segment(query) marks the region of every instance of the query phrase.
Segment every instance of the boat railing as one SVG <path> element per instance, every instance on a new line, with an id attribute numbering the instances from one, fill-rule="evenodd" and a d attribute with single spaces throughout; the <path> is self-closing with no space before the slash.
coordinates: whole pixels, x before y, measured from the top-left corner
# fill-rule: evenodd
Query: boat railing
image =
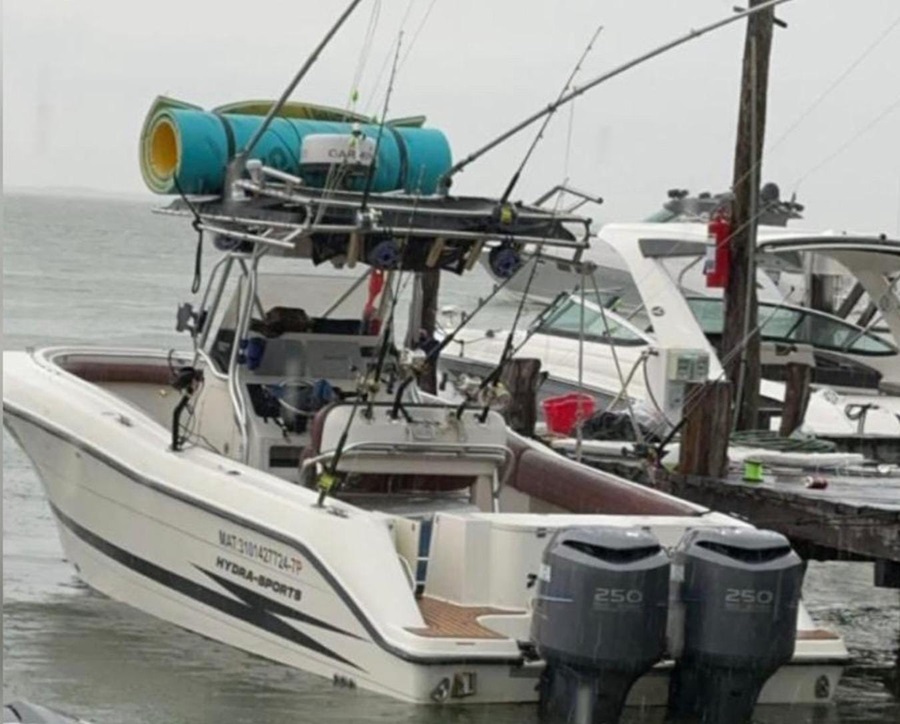
<path id="1" fill-rule="evenodd" d="M 249 459 L 250 452 L 248 422 L 246 401 L 240 387 L 239 363 L 240 343 L 234 343 L 231 348 L 228 369 L 228 389 L 240 437 L 240 459 L 246 463 Z M 235 341 L 246 338 L 248 331 L 253 305 L 256 301 L 256 293 L 258 270 L 258 264 L 263 251 L 254 251 L 249 270 L 242 259 L 238 260 L 248 281 L 246 289 L 237 291 L 246 295 L 239 305 L 239 315 L 235 333 Z"/>
<path id="2" fill-rule="evenodd" d="M 485 244 L 556 247 L 572 251 L 577 259 L 590 243 L 590 218 L 574 213 L 575 207 L 563 210 L 477 197 L 454 197 L 400 193 L 379 193 L 366 196 L 356 191 L 314 188 L 305 184 L 302 178 L 262 166 L 248 178 L 234 181 L 243 196 L 226 204 L 220 199 L 193 200 L 177 199 L 159 213 L 195 216 L 195 227 L 219 239 L 230 239 L 236 248 L 258 244 L 271 252 L 303 257 L 338 251 L 345 254 L 348 267 L 363 260 L 364 239 L 403 238 L 405 243 L 418 243 L 428 247 L 430 254 L 404 254 L 402 264 L 470 270 L 481 254 Z"/>
<path id="3" fill-rule="evenodd" d="M 339 471 L 342 463 L 364 455 L 386 456 L 409 455 L 418 459 L 422 458 L 452 460 L 465 457 L 469 460 L 477 459 L 492 463 L 495 469 L 508 464 L 514 455 L 506 445 L 494 444 L 445 443 L 425 442 L 371 442 L 361 441 L 345 445 L 340 452 Z M 337 449 L 321 452 L 303 460 L 300 467 L 301 479 L 305 479 L 303 474 L 308 474 L 314 465 L 330 461 L 337 453 Z M 398 474 L 403 472 L 402 467 L 398 461 L 397 468 Z M 352 472 L 366 472 L 353 469 Z"/>

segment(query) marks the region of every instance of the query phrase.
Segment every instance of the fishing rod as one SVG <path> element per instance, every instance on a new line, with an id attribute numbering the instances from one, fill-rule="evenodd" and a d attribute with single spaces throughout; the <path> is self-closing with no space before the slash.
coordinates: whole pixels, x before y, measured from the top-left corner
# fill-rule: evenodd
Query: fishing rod
<path id="1" fill-rule="evenodd" d="M 511 327 L 509 331 L 498 363 L 481 382 L 473 395 L 476 395 L 497 382 L 505 367 L 509 362 L 535 332 L 539 325 L 540 321 L 548 312 L 549 307 L 544 309 L 533 322 L 531 328 L 526 333 L 525 339 L 518 345 L 514 345 L 514 338 L 520 318 L 538 267 L 542 259 L 542 245 L 540 245 L 535 253 L 518 268 L 517 273 L 530 261 L 534 261 Z M 460 417 L 468 404 L 469 400 L 462 400 L 456 411 L 457 418 Z M 489 410 L 489 405 L 485 404 L 480 421 L 485 422 Z M 563 291 L 555 297 L 551 307 L 567 292 Z M 591 270 L 591 276 L 596 268 L 593 264 Z M 584 264 L 579 262 L 583 268 Z"/>
<path id="2" fill-rule="evenodd" d="M 277 102 L 270 108 L 262 123 L 251 137 L 244 149 L 237 153 L 229 164 L 226 176 L 226 194 L 230 194 L 232 183 L 241 177 L 245 169 L 247 159 L 276 116 L 281 110 L 294 90 L 316 61 L 321 53 L 347 19 L 353 12 L 362 0 L 351 0 L 348 6 L 316 47 L 281 95 Z"/>
<path id="3" fill-rule="evenodd" d="M 401 292 L 402 268 L 397 273 L 396 289 L 392 291 L 388 283 L 388 289 L 392 296 L 391 303 L 382 333 L 381 342 L 372 377 L 371 385 L 379 385 L 387 356 L 393 336 L 396 307 Z M 373 400 L 369 398 L 366 415 L 371 420 L 373 412 Z M 400 251 L 405 248 L 405 243 Z"/>
<path id="4" fill-rule="evenodd" d="M 361 402 L 365 396 L 368 402 L 368 393 L 362 393 L 356 397 L 346 424 L 334 452 L 328 464 L 318 477 L 317 482 L 319 493 L 316 507 L 323 507 L 325 498 L 337 482 L 337 466 L 341 458 L 348 439 L 351 426 Z M 428 354 L 425 361 L 430 362 L 437 358 L 441 351 L 447 347 L 466 324 L 493 299 L 516 274 L 514 273 L 495 286 L 490 294 L 485 298 L 480 300 L 474 311 L 464 320 L 436 347 Z M 385 324 L 384 334 L 376 368 L 380 370 L 386 356 L 388 340 L 399 293 L 399 278 L 397 291 L 394 295 L 388 319 Z M 398 387 L 391 413 L 392 418 L 396 419 L 400 414 L 402 395 L 414 378 L 410 374 Z"/>
<path id="5" fill-rule="evenodd" d="M 472 313 L 462 319 L 455 329 L 445 336 L 443 340 L 426 355 L 423 364 L 427 364 L 435 361 L 443 350 L 451 344 L 459 333 L 506 285 L 512 279 L 518 274 L 525 265 L 521 265 L 518 270 L 494 286 L 491 292 L 487 297 L 480 299 Z M 398 387 L 391 413 L 392 418 L 396 419 L 400 413 L 402 395 L 413 380 L 413 376 L 409 375 Z"/>
<path id="6" fill-rule="evenodd" d="M 542 138 L 556 109 L 546 115 L 543 123 L 531 143 L 518 167 L 511 178 L 500 200 L 500 205 L 506 203 L 536 147 Z M 604 26 L 599 25 L 566 81 L 555 102 L 559 103 L 573 82 L 587 56 L 590 52 Z"/>
<path id="7" fill-rule="evenodd" d="M 399 268 L 397 272 L 397 279 L 396 290 L 392 292 L 391 302 L 384 328 L 373 377 L 373 384 L 379 384 L 384 364 L 393 334 L 396 306 L 402 290 L 402 261 L 409 239 L 408 234 L 399 243 L 398 250 Z M 411 232 L 414 217 L 418 209 L 420 195 L 417 195 L 410 216 L 410 230 Z M 367 410 L 367 417 L 371 420 L 373 404 L 370 399 Z M 417 188 L 417 194 L 421 189 L 421 174 Z M 390 282 L 387 291 L 391 291 Z"/>
<path id="8" fill-rule="evenodd" d="M 541 246 L 532 258 L 534 262 L 530 272 L 528 280 L 522 294 L 513 322 L 506 339 L 503 350 L 497 365 L 481 382 L 475 392 L 473 397 L 497 382 L 504 369 L 514 353 L 514 338 L 518 324 L 541 258 Z M 469 399 L 464 399 L 457 408 L 456 414 L 459 419 L 468 404 Z M 486 402 L 480 419 L 482 423 L 486 420 L 490 405 Z"/>
<path id="9" fill-rule="evenodd" d="M 337 482 L 337 467 L 342 457 L 354 419 L 361 404 L 366 404 L 367 408 L 364 414 L 368 419 L 372 419 L 373 399 L 387 355 L 393 328 L 393 317 L 400 290 L 400 278 L 398 274 L 397 291 L 392 293 L 390 312 L 381 333 L 381 343 L 372 375 L 367 372 L 365 378 L 361 382 L 355 398 L 346 424 L 335 448 L 334 453 L 317 479 L 317 486 L 319 493 L 316 507 L 323 507 L 325 498 Z"/>
<path id="10" fill-rule="evenodd" d="M 360 404 L 364 402 L 368 405 L 364 414 L 370 421 L 373 416 L 374 393 L 379 384 L 393 333 L 393 325 L 397 302 L 401 293 L 402 267 L 398 270 L 396 289 L 392 291 L 389 280 L 387 284 L 388 291 L 392 296 L 388 315 L 381 333 L 381 341 L 373 373 L 367 376 L 365 386 L 358 392 L 346 424 L 328 466 L 318 477 L 317 484 L 319 489 L 318 508 L 323 506 L 325 498 L 337 482 L 337 467 L 343 454 L 350 430 Z M 406 239 L 401 243 L 400 254 L 401 259 L 405 247 Z M 411 214 L 414 215 L 418 204 L 418 198 Z"/>
<path id="11" fill-rule="evenodd" d="M 359 213 L 361 218 L 365 213 L 373 182 L 379 152 L 386 120 L 391 95 L 393 90 L 398 64 L 399 55 L 403 37 L 403 31 L 401 30 L 398 36 L 393 65 L 386 94 L 371 164 L 366 179 L 366 183 L 363 194 Z"/>
<path id="12" fill-rule="evenodd" d="M 445 193 L 450 189 L 452 177 L 479 158 L 546 115 L 554 113 L 558 108 L 570 102 L 584 93 L 622 73 L 672 49 L 729 24 L 763 11 L 769 10 L 780 4 L 792 0 L 770 0 L 767 2 L 742 10 L 723 19 L 697 29 L 692 29 L 686 34 L 638 57 L 606 73 L 591 80 L 584 85 L 573 90 L 495 138 L 450 168 L 440 179 L 439 188 Z"/>

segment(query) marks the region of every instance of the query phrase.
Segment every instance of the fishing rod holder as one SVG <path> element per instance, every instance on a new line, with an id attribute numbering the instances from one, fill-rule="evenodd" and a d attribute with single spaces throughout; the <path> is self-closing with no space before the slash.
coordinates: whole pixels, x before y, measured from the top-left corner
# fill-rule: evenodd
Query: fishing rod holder
<path id="1" fill-rule="evenodd" d="M 508 204 L 492 198 L 419 195 L 400 192 L 363 194 L 355 191 L 312 188 L 302 178 L 260 165 L 247 177 L 234 182 L 245 198 L 197 197 L 192 200 L 177 198 L 159 213 L 198 216 L 201 229 L 228 243 L 220 244 L 223 251 L 261 246 L 271 253 L 310 259 L 316 264 L 330 261 L 337 266 L 364 263 L 375 267 L 419 271 L 438 269 L 460 273 L 471 270 L 485 249 L 503 272 L 514 273 L 521 264 L 521 250 L 527 246 L 555 247 L 577 256 L 590 245 L 590 218 L 520 203 Z"/>
<path id="2" fill-rule="evenodd" d="M 557 184 L 550 189 L 533 202 L 534 206 L 539 207 L 543 206 L 547 201 L 555 195 L 558 195 L 561 200 L 566 193 L 581 199 L 574 204 L 565 208 L 565 213 L 573 213 L 578 209 L 587 203 L 594 203 L 601 206 L 604 202 L 603 198 L 582 190 L 577 189 L 566 184 Z"/>

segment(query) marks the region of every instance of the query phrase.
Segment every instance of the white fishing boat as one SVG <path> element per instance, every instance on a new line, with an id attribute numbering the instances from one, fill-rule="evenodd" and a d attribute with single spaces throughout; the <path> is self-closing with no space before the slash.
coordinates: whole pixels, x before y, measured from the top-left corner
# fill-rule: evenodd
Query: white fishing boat
<path id="1" fill-rule="evenodd" d="M 711 721 L 748 721 L 755 703 L 816 704 L 830 701 L 849 655 L 840 636 L 813 623 L 800 598 L 803 564 L 782 536 L 581 465 L 509 431 L 498 409 L 493 385 L 454 405 L 420 391 L 415 378 L 451 340 L 408 352 L 395 349 L 392 330 L 402 275 L 471 270 L 483 253 L 511 273 L 518 264 L 517 249 L 535 243 L 575 252 L 587 243 L 587 219 L 500 200 L 416 193 L 404 179 L 424 176 L 410 159 L 421 149 L 393 128 L 328 127 L 328 133 L 308 132 L 294 161 L 304 177 L 251 154 L 278 110 L 277 103 L 256 129 L 232 161 L 221 193 L 177 199 L 167 211 L 190 217 L 203 242 L 219 253 L 198 306 L 181 305 L 177 326 L 191 335 L 193 349 L 182 351 L 67 347 L 3 353 L 3 422 L 32 461 L 46 491 L 66 556 L 90 587 L 196 633 L 325 678 L 338 687 L 359 687 L 413 703 L 540 702 L 542 709 L 616 721 L 625 700 Z M 189 147 L 177 114 L 195 119 L 203 112 L 167 103 L 145 131 L 146 175 L 201 194 L 211 176 L 188 173 Z M 361 270 L 352 282 L 307 275 L 311 262 Z M 219 112 L 202 128 L 245 130 L 250 121 Z M 378 191 L 373 178 L 392 180 L 390 152 L 401 180 Z"/>
<path id="2" fill-rule="evenodd" d="M 669 605 L 669 554 L 691 558 L 691 537 L 708 530 L 719 565 L 735 576 L 721 596 L 762 595 L 750 608 L 729 609 L 698 601 L 687 603 L 737 634 L 731 645 L 745 646 L 750 671 L 766 673 L 760 702 L 811 703 L 830 699 L 847 656 L 841 637 L 816 627 L 797 596 L 773 600 L 770 587 L 753 588 L 753 574 L 771 583 L 772 564 L 785 564 L 784 576 L 800 564 L 782 539 L 758 533 L 742 522 L 581 466 L 509 432 L 499 414 L 479 399 L 460 409 L 425 395 L 410 381 L 414 366 L 386 354 L 392 298 L 383 292 L 366 306 L 359 297 L 377 288 L 356 281 L 356 293 L 338 294 L 342 280 L 286 274 L 286 264 L 302 268 L 322 239 L 333 245 L 334 221 L 327 215 L 306 234 L 284 242 L 297 228 L 259 228 L 258 202 L 289 192 L 285 183 L 265 183 L 226 222 L 216 222 L 217 239 L 241 240 L 221 255 L 198 310 L 181 309 L 197 348 L 187 355 L 158 350 L 59 348 L 4 353 L 4 423 L 32 460 L 45 486 L 67 557 L 88 584 L 107 595 L 211 638 L 328 678 L 413 702 L 457 701 L 490 702 L 535 701 L 546 657 L 532 632 L 548 576 L 548 543 L 576 534 L 614 536 L 607 549 L 598 542 L 580 564 L 609 569 L 612 582 L 653 558 L 664 570 L 665 594 L 627 593 L 673 613 L 685 603 L 677 586 Z M 672 641 L 685 634 L 675 619 L 647 640 L 640 605 L 608 611 L 638 651 L 653 650 L 653 662 L 632 693 L 632 701 L 663 706 L 673 665 Z M 778 649 L 762 618 L 747 611 L 782 605 L 791 622 L 788 661 L 771 674 L 752 651 L 754 639 Z M 408 228 L 409 237 L 432 247 L 453 235 L 452 224 L 440 230 Z M 598 614 L 589 606 L 570 622 L 576 635 L 590 636 Z M 217 200 L 195 204 L 203 227 L 222 214 Z M 292 199 L 315 217 L 319 195 L 295 190 Z M 369 311 L 375 301 L 384 325 L 377 335 Z M 335 261 L 346 262 L 352 243 L 346 234 Z M 371 197 L 375 208 L 399 203 L 397 196 Z M 590 577 L 593 591 L 626 591 Z M 477 243 L 461 239 L 455 253 L 472 253 Z M 646 578 L 638 575 L 626 590 L 635 592 Z M 746 556 L 767 562 L 755 573 Z M 270 276 L 260 269 L 268 262 L 278 269 Z M 545 218 L 549 234 L 558 222 Z"/>

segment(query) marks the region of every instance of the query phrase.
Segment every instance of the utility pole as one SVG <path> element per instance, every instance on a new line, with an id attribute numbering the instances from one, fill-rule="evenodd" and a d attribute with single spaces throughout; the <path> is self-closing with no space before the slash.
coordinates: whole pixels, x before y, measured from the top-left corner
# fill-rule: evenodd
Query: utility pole
<path id="1" fill-rule="evenodd" d="M 725 290 L 725 321 L 723 339 L 723 362 L 735 393 L 734 428 L 740 430 L 757 428 L 760 367 L 756 283 L 755 284 L 756 223 L 765 122 L 769 63 L 773 30 L 774 12 L 770 7 L 748 17 L 743 65 L 737 138 L 735 154 L 730 250 L 731 254 L 728 285 Z M 750 8 L 763 4 L 763 0 L 750 0 Z"/>

